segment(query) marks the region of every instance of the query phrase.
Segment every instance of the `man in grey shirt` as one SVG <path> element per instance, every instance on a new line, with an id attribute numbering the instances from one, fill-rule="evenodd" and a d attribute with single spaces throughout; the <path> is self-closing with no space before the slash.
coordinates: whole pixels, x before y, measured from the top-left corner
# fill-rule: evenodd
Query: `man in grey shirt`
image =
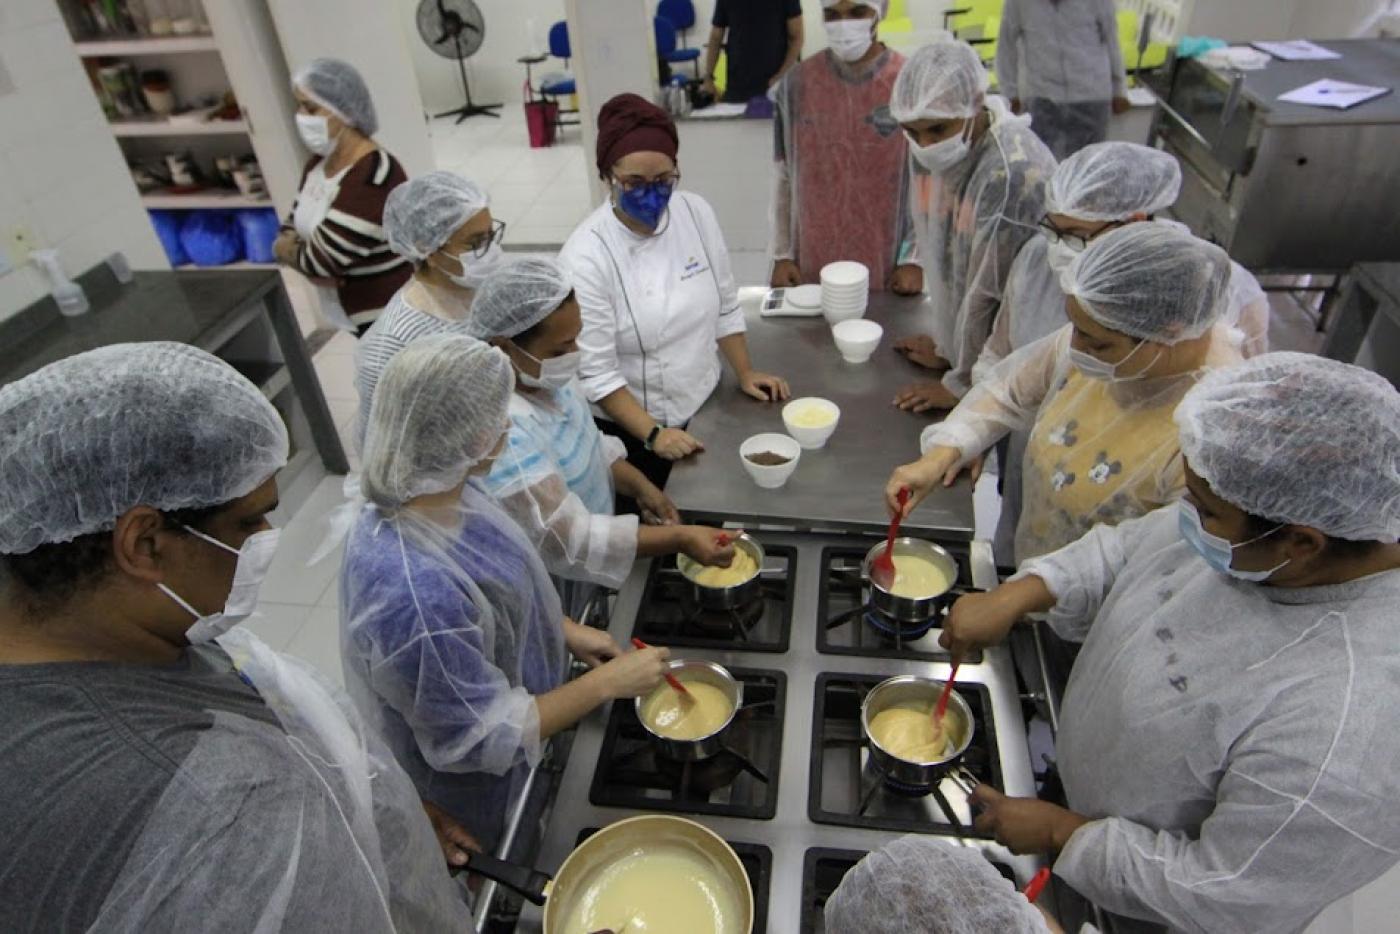
<path id="1" fill-rule="evenodd" d="M 298 661 L 279 655 L 237 625 L 250 614 L 277 543 L 265 516 L 277 505 L 276 472 L 287 460 L 287 435 L 280 417 L 255 387 L 226 364 L 184 344 L 116 345 L 65 359 L 0 389 L 0 710 L 0 931 L 463 931 L 471 920 L 443 859 L 462 866 L 470 840 L 462 829 L 429 818 L 410 781 L 341 696 Z"/>
<path id="2" fill-rule="evenodd" d="M 1005 0 L 997 46 L 996 67 L 1003 95 L 1009 99 L 1014 112 L 1030 111 L 1033 129 L 1057 159 L 1063 159 L 1084 146 L 1105 140 L 1110 112 L 1123 113 L 1130 107 L 1125 95 L 1126 82 L 1113 0 Z"/>

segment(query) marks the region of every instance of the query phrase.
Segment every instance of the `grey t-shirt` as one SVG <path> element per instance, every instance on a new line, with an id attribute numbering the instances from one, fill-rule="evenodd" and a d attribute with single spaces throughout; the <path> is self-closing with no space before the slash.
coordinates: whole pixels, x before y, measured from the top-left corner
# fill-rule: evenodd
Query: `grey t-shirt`
<path id="1" fill-rule="evenodd" d="M 0 932 L 82 931 L 95 919 L 154 807 L 200 736 L 213 726 L 215 713 L 226 713 L 276 726 L 278 720 L 254 689 L 239 677 L 227 655 L 216 644 L 191 648 L 179 665 L 161 668 L 105 663 L 0 665 L 0 842 Z"/>

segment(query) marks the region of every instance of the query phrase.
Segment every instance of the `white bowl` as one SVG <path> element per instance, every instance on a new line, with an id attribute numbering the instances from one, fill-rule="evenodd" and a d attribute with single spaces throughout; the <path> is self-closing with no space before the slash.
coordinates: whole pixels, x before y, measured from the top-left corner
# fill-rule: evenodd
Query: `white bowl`
<path id="1" fill-rule="evenodd" d="M 820 280 L 822 284 L 836 287 L 858 285 L 867 288 L 870 280 L 870 271 L 864 264 L 852 261 L 841 261 L 828 264 L 821 269 Z"/>
<path id="2" fill-rule="evenodd" d="M 829 324 L 833 325 L 850 320 L 862 318 L 866 310 L 866 305 L 862 303 L 854 306 L 837 306 L 823 305 L 823 314 Z"/>
<path id="3" fill-rule="evenodd" d="M 850 363 L 863 363 L 870 359 L 879 344 L 883 334 L 883 328 L 876 322 L 864 320 L 848 320 L 835 324 L 832 329 L 833 338 L 843 358 Z"/>
<path id="4" fill-rule="evenodd" d="M 817 397 L 804 397 L 793 401 L 784 406 L 782 413 L 784 424 L 791 436 L 805 449 L 818 449 L 823 447 L 835 430 L 840 418 L 840 408 L 828 400 Z M 818 425 L 795 424 L 794 418 L 808 409 L 814 409 L 827 415 L 829 419 Z"/>
<path id="5" fill-rule="evenodd" d="M 739 450 L 741 462 L 750 476 L 760 488 L 773 489 L 782 487 L 795 469 L 800 459 L 801 447 L 797 441 L 787 435 L 776 433 L 765 433 L 752 436 L 742 443 Z M 791 458 L 787 463 L 778 465 L 760 465 L 749 460 L 750 455 L 761 453 L 767 451 Z"/>

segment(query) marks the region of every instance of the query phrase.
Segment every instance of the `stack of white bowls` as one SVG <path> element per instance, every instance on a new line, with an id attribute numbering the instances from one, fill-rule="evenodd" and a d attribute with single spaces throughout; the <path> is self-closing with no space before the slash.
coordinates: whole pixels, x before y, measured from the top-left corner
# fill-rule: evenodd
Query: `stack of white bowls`
<path id="1" fill-rule="evenodd" d="M 850 261 L 841 261 L 826 265 L 821 271 L 822 311 L 830 324 L 863 317 L 868 304 L 870 277 L 869 269 L 862 263 Z"/>

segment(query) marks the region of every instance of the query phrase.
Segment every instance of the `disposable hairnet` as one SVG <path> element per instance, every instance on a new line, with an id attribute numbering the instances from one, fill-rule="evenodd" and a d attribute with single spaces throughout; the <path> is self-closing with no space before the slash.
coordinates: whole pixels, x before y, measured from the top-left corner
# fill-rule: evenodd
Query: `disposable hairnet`
<path id="1" fill-rule="evenodd" d="M 876 9 L 882 19 L 886 15 L 888 0 L 856 0 L 857 5 L 863 5 Z M 842 0 L 822 0 L 823 9 L 833 7 L 839 4 Z"/>
<path id="2" fill-rule="evenodd" d="M 449 238 L 472 218 L 490 205 L 486 190 L 453 172 L 435 171 L 413 178 L 391 191 L 385 203 L 384 226 L 389 245 L 394 252 L 418 264 L 442 248 Z"/>
<path id="3" fill-rule="evenodd" d="M 1176 411 L 1182 450 L 1192 470 L 1206 480 L 1217 495 L 1251 514 L 1274 522 L 1303 525 L 1346 540 L 1395 542 L 1400 535 L 1400 395 L 1387 380 L 1365 369 L 1309 354 L 1271 352 L 1230 369 L 1212 373 L 1188 393 Z"/>
<path id="4" fill-rule="evenodd" d="M 44 544 L 67 542 L 81 535 L 112 529 L 118 516 L 142 504 L 163 511 L 221 505 L 255 490 L 287 462 L 289 441 L 281 417 L 256 386 L 223 361 L 191 346 L 170 341 L 112 345 L 66 358 L 0 388 L 0 554 L 25 554 Z"/>
<path id="5" fill-rule="evenodd" d="M 1178 196 L 1181 184 L 1181 169 L 1176 159 L 1164 151 L 1137 144 L 1122 142 L 1102 142 L 1085 147 L 1061 162 L 1053 174 L 1047 187 L 1046 206 L 1047 213 L 1060 214 L 1086 221 L 1122 221 L 1137 213 L 1152 215 L 1172 205 Z"/>
<path id="6" fill-rule="evenodd" d="M 527 258 L 500 267 L 488 275 L 474 296 L 468 329 L 472 336 L 485 340 L 494 337 L 513 337 L 535 326 L 560 307 L 573 289 L 571 278 L 555 260 L 546 258 Z"/>
<path id="7" fill-rule="evenodd" d="M 446 491 L 464 481 L 472 467 L 490 454 L 507 430 L 507 406 L 514 387 L 514 373 L 504 352 L 463 335 L 434 335 L 411 343 L 392 358 L 378 382 L 365 435 L 361 484 L 367 500 L 392 509 L 418 496 Z"/>
<path id="8" fill-rule="evenodd" d="M 850 869 L 825 904 L 825 927 L 828 934 L 862 934 L 873 931 L 905 932 L 936 931 L 940 934 L 1043 934 L 1049 929 L 1039 911 L 1006 879 L 1001 876 L 979 849 L 908 834 L 870 853 Z"/>
<path id="9" fill-rule="evenodd" d="M 321 105 L 332 111 L 340 119 L 368 136 L 374 135 L 378 128 L 378 120 L 368 87 L 359 73 L 352 65 L 340 60 L 329 58 L 317 58 L 301 68 L 293 77 L 293 85 Z"/>
<path id="10" fill-rule="evenodd" d="M 950 39 L 940 39 L 917 50 L 906 62 L 895 83 L 890 100 L 890 109 L 894 118 L 901 123 L 932 119 L 966 118 L 975 116 L 983 105 L 989 81 L 987 72 L 975 50 L 964 41 Z"/>
<path id="11" fill-rule="evenodd" d="M 138 836 L 125 851 L 91 930 L 170 931 L 180 930 L 351 931 L 379 934 L 470 929 L 471 917 L 450 875 L 417 791 L 376 732 L 359 717 L 342 694 L 302 661 L 276 653 L 241 626 L 219 638 L 220 661 L 254 686 L 275 719 L 270 722 L 220 711 L 181 761 Z"/>
<path id="12" fill-rule="evenodd" d="M 1074 297 L 1089 316 L 1108 329 L 1137 338 L 1171 344 L 1202 336 L 1225 312 L 1229 297 L 1230 260 L 1223 250 L 1182 230 L 1167 225 L 1139 223 L 1113 230 L 1094 239 L 1061 275 L 1061 286 L 1066 295 Z"/>
<path id="13" fill-rule="evenodd" d="M 457 817 L 490 852 L 498 840 L 511 804 L 541 754 L 540 725 L 534 698 L 560 686 L 566 672 L 561 603 L 537 553 L 513 520 L 473 479 L 454 507 L 435 508 L 431 518 L 410 508 L 391 510 L 363 504 L 347 542 L 340 583 L 342 658 L 348 692 L 371 725 L 380 733 L 424 796 Z M 458 396 L 458 412 L 472 407 Z"/>

